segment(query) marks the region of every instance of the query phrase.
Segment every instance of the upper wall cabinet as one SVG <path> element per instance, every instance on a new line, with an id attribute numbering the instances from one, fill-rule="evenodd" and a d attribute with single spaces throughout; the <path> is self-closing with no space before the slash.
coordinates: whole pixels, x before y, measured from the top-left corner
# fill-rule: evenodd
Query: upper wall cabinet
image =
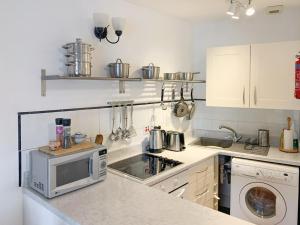
<path id="1" fill-rule="evenodd" d="M 208 49 L 207 54 L 207 74 L 206 81 L 207 79 L 206 94 L 206 102 L 207 106 L 239 107 L 249 107 L 249 86 L 250 64 L 250 45 L 246 45 L 244 46 L 220 47 L 216 48 L 212 48 Z"/>
<path id="2" fill-rule="evenodd" d="M 295 41 L 291 42 L 286 42 L 263 44 L 255 44 L 251 45 L 251 68 L 250 91 L 250 107 L 255 108 L 286 109 L 300 109 L 300 100 L 298 100 L 294 97 L 295 81 L 295 55 L 300 51 L 300 41 Z"/>
<path id="3" fill-rule="evenodd" d="M 247 46 L 243 46 L 221 47 L 208 49 L 207 56 L 207 93 L 206 91 L 207 106 L 247 107 L 256 108 L 285 109 L 300 109 L 300 100 L 294 99 L 295 77 L 295 55 L 300 51 L 300 41 L 295 41 L 291 42 L 285 42 L 261 44 L 255 44 Z M 222 55 L 222 60 L 219 59 Z"/>

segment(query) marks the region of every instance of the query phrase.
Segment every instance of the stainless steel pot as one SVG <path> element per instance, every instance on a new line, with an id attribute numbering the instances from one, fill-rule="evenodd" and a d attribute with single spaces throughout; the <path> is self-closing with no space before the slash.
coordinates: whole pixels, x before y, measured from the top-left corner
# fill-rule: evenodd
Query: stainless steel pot
<path id="1" fill-rule="evenodd" d="M 67 54 L 65 55 L 68 63 L 81 62 L 91 63 L 91 60 L 92 58 L 90 53 L 85 53 L 83 54 Z"/>
<path id="2" fill-rule="evenodd" d="M 91 67 L 92 67 L 91 63 L 81 62 L 76 62 L 72 63 L 68 63 L 64 64 L 67 66 L 67 72 L 69 76 L 73 76 L 77 77 L 82 76 L 86 76 L 90 77 L 91 75 Z"/>
<path id="3" fill-rule="evenodd" d="M 111 63 L 108 65 L 110 73 L 110 76 L 113 78 L 128 78 L 129 76 L 129 69 L 130 65 L 127 63 L 123 63 L 121 59 L 117 59 L 115 63 Z"/>
<path id="4" fill-rule="evenodd" d="M 153 63 L 151 63 L 147 66 L 142 67 L 142 71 L 143 79 L 159 79 L 160 69 L 160 67 L 155 67 Z"/>
<path id="5" fill-rule="evenodd" d="M 177 73 L 164 73 L 164 80 L 178 80 L 179 78 L 179 74 Z"/>
<path id="6" fill-rule="evenodd" d="M 76 42 L 66 44 L 62 46 L 63 48 L 67 50 L 67 54 L 77 54 L 92 53 L 90 52 L 94 50 L 90 44 L 83 43 L 81 39 L 77 37 Z"/>
<path id="7" fill-rule="evenodd" d="M 198 72 L 180 72 L 178 73 L 179 79 L 179 80 L 183 80 L 192 81 L 194 79 L 194 75 L 197 74 L 201 74 Z"/>

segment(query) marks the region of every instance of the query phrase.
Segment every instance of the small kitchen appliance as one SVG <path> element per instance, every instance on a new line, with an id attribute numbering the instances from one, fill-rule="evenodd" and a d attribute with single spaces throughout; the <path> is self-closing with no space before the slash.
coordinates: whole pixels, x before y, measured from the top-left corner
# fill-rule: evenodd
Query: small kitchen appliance
<path id="1" fill-rule="evenodd" d="M 148 178 L 152 177 L 179 165 L 182 164 L 181 162 L 163 157 L 161 157 L 145 153 L 140 154 L 108 165 L 109 168 L 115 170 L 119 172 L 124 173 L 140 180 L 144 180 Z"/>
<path id="2" fill-rule="evenodd" d="M 166 146 L 166 131 L 161 129 L 161 127 L 159 126 L 155 126 L 151 131 L 150 129 L 149 147 L 149 152 L 154 153 L 161 153 L 162 151 Z"/>
<path id="3" fill-rule="evenodd" d="M 52 198 L 90 185 L 103 180 L 106 178 L 107 168 L 106 169 L 107 147 L 100 145 L 99 145 L 88 150 L 62 156 L 55 156 L 36 150 L 30 152 L 31 171 L 30 186 L 32 188 L 48 198 Z"/>
<path id="4" fill-rule="evenodd" d="M 167 150 L 176 151 L 182 151 L 186 148 L 185 147 L 184 133 L 179 132 L 175 131 L 167 131 L 166 140 L 166 148 Z"/>
<path id="5" fill-rule="evenodd" d="M 270 146 L 269 141 L 269 130 L 261 129 L 259 129 L 258 132 L 258 145 L 261 147 L 268 147 Z"/>

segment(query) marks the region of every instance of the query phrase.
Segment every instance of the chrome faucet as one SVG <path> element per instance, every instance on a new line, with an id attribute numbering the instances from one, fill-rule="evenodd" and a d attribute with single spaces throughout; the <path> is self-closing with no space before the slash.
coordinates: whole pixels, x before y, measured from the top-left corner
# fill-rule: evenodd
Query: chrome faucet
<path id="1" fill-rule="evenodd" d="M 237 143 L 242 137 L 242 136 L 237 134 L 237 133 L 234 129 L 227 126 L 221 125 L 220 124 L 219 129 L 224 129 L 228 130 L 232 132 L 232 138 L 233 142 Z"/>

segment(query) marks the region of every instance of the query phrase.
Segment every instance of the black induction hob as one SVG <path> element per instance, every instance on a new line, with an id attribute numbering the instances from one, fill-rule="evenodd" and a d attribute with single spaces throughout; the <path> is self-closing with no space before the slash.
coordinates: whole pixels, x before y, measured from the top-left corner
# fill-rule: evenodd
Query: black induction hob
<path id="1" fill-rule="evenodd" d="M 145 153 L 144 153 L 113 163 L 107 166 L 110 168 L 142 180 L 144 180 L 160 173 L 171 169 L 183 163 L 181 162 L 166 158 L 153 155 Z"/>

